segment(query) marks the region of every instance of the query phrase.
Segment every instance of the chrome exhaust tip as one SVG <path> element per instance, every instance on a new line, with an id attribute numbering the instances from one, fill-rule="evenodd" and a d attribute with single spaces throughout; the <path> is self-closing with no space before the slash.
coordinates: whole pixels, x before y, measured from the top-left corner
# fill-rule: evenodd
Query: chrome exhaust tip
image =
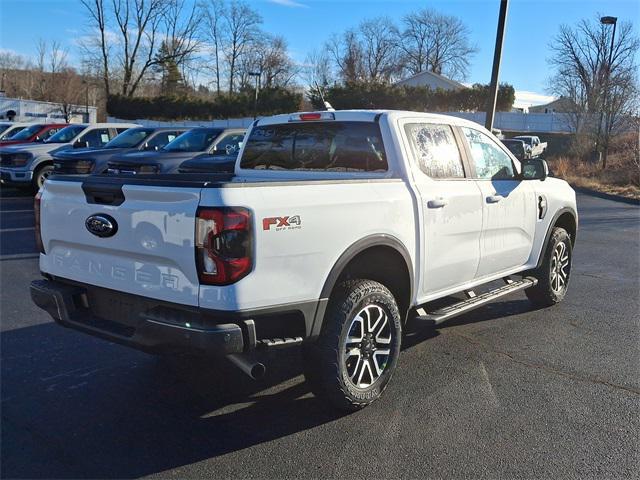
<path id="1" fill-rule="evenodd" d="M 251 378 L 257 380 L 263 378 L 266 372 L 266 368 L 265 365 L 259 362 L 256 362 L 248 358 L 242 354 L 230 354 L 226 356 L 231 362 L 243 372 Z"/>

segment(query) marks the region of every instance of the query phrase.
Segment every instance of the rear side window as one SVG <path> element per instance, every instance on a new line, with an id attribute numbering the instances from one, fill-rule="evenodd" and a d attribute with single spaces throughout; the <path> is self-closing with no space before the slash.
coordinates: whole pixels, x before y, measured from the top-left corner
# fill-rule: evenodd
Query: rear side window
<path id="1" fill-rule="evenodd" d="M 421 170 L 431 178 L 461 178 L 465 176 L 460 153 L 451 127 L 447 125 L 413 123 L 405 125 L 405 131 L 409 140 L 413 154 Z"/>
<path id="2" fill-rule="evenodd" d="M 147 147 L 152 149 L 156 147 L 161 148 L 168 144 L 170 142 L 174 140 L 180 133 L 173 131 L 161 131 L 147 142 Z"/>
<path id="3" fill-rule="evenodd" d="M 259 126 L 252 130 L 244 150 L 240 166 L 243 169 L 356 172 L 384 172 L 388 170 L 387 160 L 378 124 L 371 122 L 314 122 Z"/>

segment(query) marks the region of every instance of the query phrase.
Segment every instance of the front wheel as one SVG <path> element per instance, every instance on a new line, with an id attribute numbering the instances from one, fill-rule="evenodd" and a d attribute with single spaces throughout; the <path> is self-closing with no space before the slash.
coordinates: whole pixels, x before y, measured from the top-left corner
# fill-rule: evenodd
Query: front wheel
<path id="1" fill-rule="evenodd" d="M 45 165 L 35 170 L 32 183 L 34 191 L 38 191 L 41 188 L 48 177 L 52 174 L 54 169 L 53 165 Z"/>
<path id="2" fill-rule="evenodd" d="M 565 229 L 554 226 L 549 242 L 545 251 L 543 261 L 539 268 L 531 273 L 538 281 L 537 285 L 526 290 L 525 292 L 530 301 L 536 306 L 545 307 L 553 305 L 563 300 L 566 294 L 568 288 L 571 271 L 572 253 L 572 246 L 570 237 Z"/>
<path id="3" fill-rule="evenodd" d="M 395 299 L 389 290 L 380 283 L 369 280 L 349 280 L 338 285 L 330 301 L 319 339 L 316 343 L 305 346 L 305 376 L 316 396 L 327 400 L 338 408 L 351 411 L 363 408 L 379 398 L 393 375 L 399 354 L 401 341 L 401 316 Z"/>

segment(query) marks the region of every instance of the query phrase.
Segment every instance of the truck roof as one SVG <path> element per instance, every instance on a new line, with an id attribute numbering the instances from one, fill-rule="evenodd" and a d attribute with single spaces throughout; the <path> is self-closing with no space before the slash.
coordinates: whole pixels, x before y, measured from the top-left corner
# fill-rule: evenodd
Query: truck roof
<path id="1" fill-rule="evenodd" d="M 485 129 L 477 123 L 461 118 L 447 115 L 432 113 L 400 110 L 378 109 L 352 109 L 350 110 L 340 110 L 330 111 L 322 110 L 306 112 L 298 112 L 271 116 L 258 119 L 256 123 L 257 126 L 264 125 L 288 123 L 295 116 L 303 114 L 322 114 L 333 113 L 336 121 L 375 121 L 377 117 L 384 115 L 393 120 L 404 118 L 423 118 L 428 121 L 439 122 L 461 126 L 465 126 Z"/>

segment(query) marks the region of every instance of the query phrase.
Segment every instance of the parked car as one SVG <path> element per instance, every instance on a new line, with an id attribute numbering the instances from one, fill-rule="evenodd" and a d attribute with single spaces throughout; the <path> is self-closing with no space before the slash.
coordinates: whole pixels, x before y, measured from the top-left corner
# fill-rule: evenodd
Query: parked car
<path id="1" fill-rule="evenodd" d="M 27 127 L 20 130 L 16 133 L 10 136 L 9 138 L 0 140 L 0 147 L 26 143 L 43 142 L 63 128 L 67 127 L 69 124 L 48 124 L 32 124 Z"/>
<path id="2" fill-rule="evenodd" d="M 578 221 L 575 191 L 563 180 L 547 177 L 547 164 L 542 158 L 519 162 L 491 133 L 475 123 L 460 118 L 415 112 L 357 110 L 290 114 L 259 119 L 250 127 L 232 175 L 140 175 L 54 176 L 36 197 L 36 240 L 40 252 L 39 267 L 45 278 L 31 283 L 31 298 L 61 325 L 146 351 L 176 351 L 225 356 L 250 376 L 261 376 L 265 367 L 255 359 L 258 352 L 302 344 L 304 373 L 313 393 L 340 408 L 358 410 L 380 397 L 391 379 L 400 353 L 403 329 L 408 317 L 432 326 L 516 291 L 523 291 L 536 306 L 552 306 L 567 294 Z M 455 293 L 466 299 L 451 299 Z"/>
<path id="3" fill-rule="evenodd" d="M 547 142 L 541 142 L 538 136 L 521 135 L 523 136 L 517 136 L 512 138 L 524 141 L 530 150 L 530 158 L 535 158 L 543 155 L 547 148 Z"/>
<path id="4" fill-rule="evenodd" d="M 226 156 L 238 151 L 244 135 L 245 129 L 226 129 L 198 127 L 186 132 L 158 151 L 152 152 L 138 152 L 120 155 L 109 162 L 108 172 L 112 174 L 124 173 L 131 174 L 166 173 L 177 173 L 180 166 L 183 162 L 200 156 L 217 155 Z"/>
<path id="5" fill-rule="evenodd" d="M 531 158 L 529 146 L 522 140 L 518 139 L 501 139 L 501 141 L 510 151 L 518 160 L 525 160 Z"/>
<path id="6" fill-rule="evenodd" d="M 203 155 L 184 162 L 179 166 L 178 171 L 180 173 L 232 173 L 234 172 L 237 155 Z"/>
<path id="7" fill-rule="evenodd" d="M 6 122 L 4 123 L 0 123 L 0 141 L 8 139 L 12 136 L 24 129 L 32 125 L 32 123 L 20 122 Z"/>
<path id="8" fill-rule="evenodd" d="M 95 124 L 72 124 L 58 131 L 44 142 L 4 147 L 0 148 L 0 179 L 3 184 L 8 184 L 20 187 L 32 187 L 36 189 L 40 188 L 53 170 L 53 155 L 58 152 L 75 148 L 100 148 L 107 144 L 110 140 L 129 128 L 139 127 L 135 124 L 113 123 L 99 123 Z"/>
<path id="9" fill-rule="evenodd" d="M 142 151 L 157 151 L 189 129 L 185 127 L 140 127 L 129 129 L 115 137 L 100 149 L 75 149 L 58 152 L 53 155 L 54 174 L 78 174 L 101 173 L 106 172 L 109 161 L 116 156 L 124 153 Z"/>

